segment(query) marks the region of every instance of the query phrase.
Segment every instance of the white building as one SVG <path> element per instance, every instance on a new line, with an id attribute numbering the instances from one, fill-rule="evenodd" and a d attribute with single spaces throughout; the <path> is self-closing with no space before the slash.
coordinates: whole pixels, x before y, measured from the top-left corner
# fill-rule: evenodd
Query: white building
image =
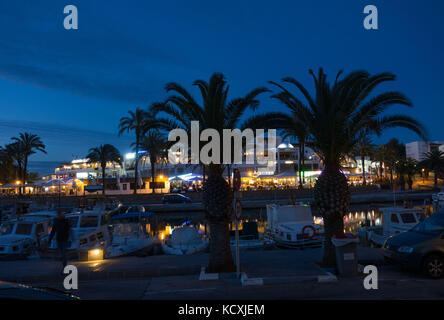
<path id="1" fill-rule="evenodd" d="M 444 149 L 440 148 L 444 145 L 444 141 L 433 141 L 429 142 L 423 141 L 415 141 L 406 144 L 406 157 L 409 158 L 419 161 L 421 161 L 425 158 L 424 154 L 433 150 L 439 149 L 442 150 Z"/>

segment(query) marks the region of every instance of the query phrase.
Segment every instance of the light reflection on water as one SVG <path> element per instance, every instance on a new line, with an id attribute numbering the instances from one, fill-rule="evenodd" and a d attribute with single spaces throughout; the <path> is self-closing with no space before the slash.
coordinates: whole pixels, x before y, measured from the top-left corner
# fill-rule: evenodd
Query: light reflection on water
<path id="1" fill-rule="evenodd" d="M 381 213 L 377 210 L 361 210 L 359 211 L 350 211 L 349 214 L 344 217 L 344 231 L 347 232 L 357 234 L 361 225 L 373 226 L 377 226 L 381 224 Z M 167 223 L 163 223 L 156 228 L 151 227 L 152 233 L 166 236 L 170 235 L 175 228 L 181 227 L 184 223 L 181 221 L 170 221 Z M 268 226 L 266 216 L 260 214 L 258 217 L 250 216 L 241 221 L 238 226 L 239 230 L 243 230 L 243 222 L 256 222 L 258 227 L 259 234 L 263 234 Z M 189 226 L 197 228 L 202 234 L 206 234 L 208 224 L 206 224 L 205 219 L 199 219 L 197 220 L 190 220 Z M 314 223 L 323 225 L 322 217 L 314 217 Z M 235 231 L 235 225 L 232 221 L 229 226 L 231 231 Z"/>

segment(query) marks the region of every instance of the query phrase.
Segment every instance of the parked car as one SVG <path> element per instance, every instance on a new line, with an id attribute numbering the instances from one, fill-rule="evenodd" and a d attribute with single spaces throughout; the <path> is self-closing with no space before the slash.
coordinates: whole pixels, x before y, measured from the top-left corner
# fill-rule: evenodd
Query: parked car
<path id="1" fill-rule="evenodd" d="M 386 260 L 399 264 L 409 269 L 425 272 L 424 273 L 428 276 L 435 279 L 444 277 L 444 210 L 434 214 L 408 231 L 396 235 L 387 239 L 383 247 L 383 253 Z"/>
<path id="2" fill-rule="evenodd" d="M 184 195 L 180 194 L 170 194 L 163 196 L 162 201 L 163 204 L 178 203 L 191 203 L 191 199 L 188 197 Z"/>
<path id="3" fill-rule="evenodd" d="M 444 201 L 444 192 L 438 192 L 440 193 L 432 194 L 432 200 L 437 201 Z"/>

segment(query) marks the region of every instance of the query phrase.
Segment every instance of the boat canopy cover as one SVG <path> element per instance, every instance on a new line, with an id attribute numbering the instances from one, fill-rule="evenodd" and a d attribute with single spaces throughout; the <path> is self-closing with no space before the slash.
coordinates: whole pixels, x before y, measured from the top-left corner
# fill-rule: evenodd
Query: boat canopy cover
<path id="1" fill-rule="evenodd" d="M 116 220 L 132 218 L 145 217 L 150 217 L 154 215 L 156 213 L 152 212 L 131 212 L 123 214 L 122 214 L 115 216 L 112 217 L 111 220 Z"/>
<path id="2" fill-rule="evenodd" d="M 181 228 L 176 228 L 172 231 L 171 238 L 171 243 L 173 246 L 192 245 L 197 244 L 202 242 L 202 236 L 198 233 L 197 229 L 190 227 L 179 227 Z"/>
<path id="3" fill-rule="evenodd" d="M 270 227 L 282 223 L 313 223 L 313 217 L 311 211 L 311 207 L 307 205 L 287 205 L 281 206 L 273 204 L 271 205 L 267 205 L 267 217 L 268 223 Z"/>

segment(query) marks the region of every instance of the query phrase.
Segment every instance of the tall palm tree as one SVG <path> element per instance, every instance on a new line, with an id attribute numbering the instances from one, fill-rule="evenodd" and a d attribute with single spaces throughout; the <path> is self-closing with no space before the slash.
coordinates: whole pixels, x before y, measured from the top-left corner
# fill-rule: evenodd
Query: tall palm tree
<path id="1" fill-rule="evenodd" d="M 294 78 L 283 78 L 282 82 L 294 85 L 300 92 L 308 104 L 303 104 L 296 96 L 283 87 L 279 98 L 291 111 L 295 110 L 301 122 L 305 123 L 312 138 L 312 144 L 316 152 L 322 159 L 324 168 L 316 183 L 314 196 L 316 205 L 324 220 L 326 242 L 324 249 L 323 265 L 334 266 L 336 261 L 334 248 L 331 242 L 331 237 L 335 234 L 342 234 L 344 229 L 343 218 L 348 211 L 350 200 L 350 193 L 347 179 L 341 170 L 341 160 L 345 155 L 349 154 L 358 142 L 360 132 L 367 129 L 379 134 L 386 128 L 397 127 L 405 127 L 425 138 L 425 129 L 419 122 L 412 118 L 404 115 L 392 115 L 384 116 L 383 112 L 395 104 L 410 106 L 411 102 L 402 94 L 398 92 L 390 92 L 382 93 L 372 98 L 367 99 L 375 87 L 384 82 L 395 80 L 395 75 L 388 73 L 383 73 L 371 76 L 367 71 L 355 71 L 341 78 L 341 71 L 337 75 L 335 80 L 331 85 L 327 80 L 327 76 L 320 67 L 317 77 L 310 69 L 315 85 L 315 92 L 312 96 L 307 89 Z"/>
<path id="2" fill-rule="evenodd" d="M 21 179 L 24 185 L 27 179 L 27 174 L 28 160 L 30 156 L 38 151 L 46 154 L 46 147 L 39 136 L 35 134 L 24 132 L 26 133 L 20 133 L 18 137 L 13 137 L 12 140 L 19 144 L 21 148 L 23 160 L 22 174 Z"/>
<path id="3" fill-rule="evenodd" d="M 8 155 L 13 161 L 15 165 L 16 170 L 15 174 L 15 178 L 18 180 L 22 179 L 24 156 L 23 144 L 16 142 L 9 144 L 5 146 L 5 150 Z M 22 192 L 22 188 L 19 188 L 19 193 L 21 194 Z"/>
<path id="4" fill-rule="evenodd" d="M 425 155 L 425 159 L 421 161 L 420 165 L 424 168 L 430 170 L 434 172 L 434 188 L 438 188 L 438 175 L 443 169 L 444 171 L 444 152 L 437 149 L 431 151 L 424 154 Z"/>
<path id="5" fill-rule="evenodd" d="M 288 137 L 293 137 L 297 139 L 298 143 L 298 174 L 299 188 L 303 188 L 303 184 L 305 183 L 305 178 L 302 172 L 305 171 L 305 147 L 309 138 L 309 133 L 305 124 L 299 122 L 297 116 L 293 111 L 293 114 L 287 118 L 286 123 L 281 123 L 282 133 L 283 140 Z M 282 117 L 285 118 L 285 116 Z"/>
<path id="6" fill-rule="evenodd" d="M 396 172 L 398 174 L 400 173 L 396 171 L 400 168 L 403 169 L 397 163 L 397 162 L 406 160 L 406 154 L 405 145 L 401 143 L 395 138 L 393 138 L 385 144 L 383 149 L 385 158 L 386 159 L 385 163 L 390 170 L 390 181 L 393 189 L 394 185 L 394 178 L 393 174 Z"/>
<path id="7" fill-rule="evenodd" d="M 378 162 L 378 179 L 382 181 L 386 174 L 386 171 L 383 169 L 387 166 L 386 162 L 387 154 L 387 150 L 385 145 L 378 145 L 373 151 L 373 157 L 374 161 Z"/>
<path id="8" fill-rule="evenodd" d="M 107 163 L 112 162 L 121 164 L 121 156 L 119 151 L 112 145 L 108 144 L 104 144 L 90 149 L 88 154 L 86 157 L 90 163 L 99 163 L 102 170 L 102 194 L 105 194 L 105 186 L 106 172 Z"/>
<path id="9" fill-rule="evenodd" d="M 358 135 L 358 139 L 356 144 L 352 150 L 352 154 L 355 158 L 358 156 L 360 157 L 362 166 L 362 172 L 363 183 L 364 187 L 366 184 L 365 161 L 365 157 L 372 155 L 374 150 L 375 146 L 371 141 L 368 130 L 362 130 Z"/>
<path id="10" fill-rule="evenodd" d="M 248 108 L 256 108 L 260 102 L 256 99 L 259 94 L 268 91 L 265 87 L 255 89 L 243 97 L 228 101 L 229 88 L 223 75 L 219 73 L 214 73 L 208 82 L 201 80 L 194 81 L 193 85 L 199 89 L 201 97 L 201 103 L 197 102 L 191 94 L 183 87 L 176 83 L 170 83 L 166 85 L 167 92 L 171 94 L 164 103 L 152 106 L 151 111 L 154 115 L 162 112 L 173 118 L 170 124 L 171 129 L 181 128 L 189 132 L 191 131 L 191 121 L 199 121 L 199 131 L 209 128 L 214 129 L 222 136 L 223 129 L 241 128 L 241 117 Z M 203 202 L 205 213 L 210 226 L 210 258 L 207 270 L 211 272 L 230 272 L 235 270 L 230 247 L 229 224 L 232 210 L 232 191 L 223 176 L 225 165 L 213 163 L 205 164 L 201 163 L 205 169 L 205 173 L 207 177 L 204 181 Z M 198 146 L 200 152 L 202 145 Z"/>
<path id="11" fill-rule="evenodd" d="M 134 131 L 135 135 L 135 140 L 134 144 L 135 150 L 135 165 L 134 194 L 137 194 L 138 184 L 138 179 L 139 171 L 138 173 L 140 142 L 147 129 L 147 123 L 148 113 L 140 108 L 136 108 L 135 112 L 129 111 L 129 115 L 120 119 L 118 136 L 121 136 L 125 132 Z"/>
<path id="12" fill-rule="evenodd" d="M 415 174 L 419 173 L 419 170 L 418 161 L 415 160 L 410 158 L 407 158 L 405 161 L 405 173 L 407 177 L 407 183 L 409 187 L 409 191 L 413 189 L 413 178 Z"/>
<path id="13" fill-rule="evenodd" d="M 166 143 L 166 139 L 163 134 L 156 130 L 150 130 L 142 139 L 141 143 L 141 147 L 146 150 L 149 156 L 150 162 L 151 172 L 152 190 L 155 194 L 155 168 L 157 161 L 161 159 L 165 155 L 164 150 L 168 148 L 168 144 Z"/>
<path id="14" fill-rule="evenodd" d="M 14 179 L 17 169 L 14 164 L 14 160 L 11 155 L 8 151 L 8 146 L 3 146 L 5 147 L 0 147 L 0 182 L 5 183 L 7 183 Z"/>

